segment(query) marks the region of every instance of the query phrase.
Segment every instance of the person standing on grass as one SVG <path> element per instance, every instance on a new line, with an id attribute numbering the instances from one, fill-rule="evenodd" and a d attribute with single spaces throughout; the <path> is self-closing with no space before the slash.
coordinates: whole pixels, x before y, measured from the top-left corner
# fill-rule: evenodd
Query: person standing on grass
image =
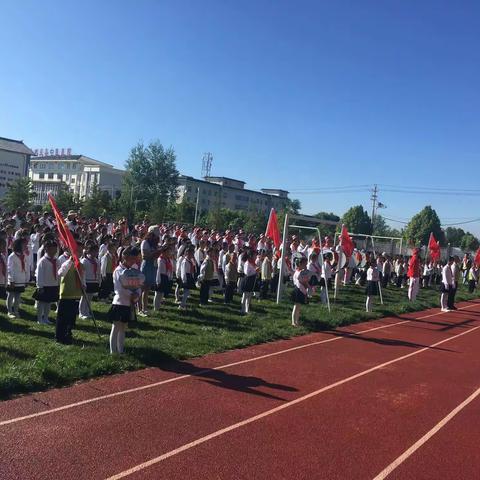
<path id="1" fill-rule="evenodd" d="M 100 288 L 98 296 L 100 300 L 109 301 L 114 291 L 113 284 L 113 273 L 118 265 L 117 248 L 115 242 L 109 242 L 107 246 L 107 251 L 102 255 L 100 260 L 101 280 Z"/>
<path id="2" fill-rule="evenodd" d="M 230 304 L 233 300 L 233 298 L 238 279 L 238 275 L 237 254 L 233 252 L 229 254 L 229 260 L 224 269 L 225 275 L 225 283 L 224 304 Z"/>
<path id="3" fill-rule="evenodd" d="M 473 263 L 469 270 L 467 278 L 468 282 L 468 289 L 469 293 L 473 293 L 478 283 L 479 279 L 479 268 L 477 264 Z"/>
<path id="4" fill-rule="evenodd" d="M 154 301 L 154 310 L 159 310 L 165 299 L 171 292 L 173 280 L 173 265 L 171 251 L 169 247 L 165 246 L 160 249 L 160 255 L 158 259 Z"/>
<path id="5" fill-rule="evenodd" d="M 109 340 L 110 342 L 110 353 L 124 354 L 124 349 L 125 335 L 126 329 L 129 323 L 135 321 L 135 306 L 139 299 L 142 291 L 141 286 L 144 280 L 144 275 L 139 271 L 131 267 L 137 264 L 140 252 L 134 247 L 128 247 L 123 250 L 121 262 L 115 270 L 113 276 L 114 289 L 115 293 L 111 307 L 108 313 L 108 318 L 112 323 L 112 327 Z"/>
<path id="6" fill-rule="evenodd" d="M 52 240 L 48 240 L 44 245 L 45 254 L 38 261 L 36 272 L 36 284 L 37 288 L 33 296 L 37 303 L 37 324 L 51 324 L 48 318 L 51 308 L 51 304 L 58 301 L 59 297 L 59 284 L 57 255 L 58 246 L 56 242 Z"/>
<path id="7" fill-rule="evenodd" d="M 261 277 L 260 298 L 263 299 L 267 299 L 272 279 L 272 252 L 268 251 L 265 256 L 262 262 L 261 267 Z"/>
<path id="8" fill-rule="evenodd" d="M 242 282 L 242 288 L 241 313 L 244 315 L 249 314 L 251 301 L 254 290 L 257 277 L 256 257 L 255 253 L 251 250 L 247 250 L 242 257 L 244 261 L 244 276 Z"/>
<path id="9" fill-rule="evenodd" d="M 93 243 L 86 247 L 85 256 L 80 261 L 85 271 L 86 285 L 86 296 L 82 295 L 79 306 L 79 315 L 81 319 L 91 318 L 91 314 L 90 310 L 94 295 L 99 292 L 101 277 L 101 270 L 98 259 L 98 246 Z"/>
<path id="10" fill-rule="evenodd" d="M 7 285 L 7 260 L 5 255 L 6 249 L 6 240 L 4 237 L 0 239 L 0 299 L 6 299 L 7 297 L 6 289 Z"/>
<path id="11" fill-rule="evenodd" d="M 76 318 L 79 310 L 79 302 L 82 295 L 82 288 L 86 286 L 84 269 L 81 262 L 78 267 L 78 272 L 75 267 L 73 258 L 71 257 L 59 267 L 58 274 L 60 278 L 60 289 L 57 316 L 55 338 L 57 342 L 65 344 L 71 344 L 73 340 L 72 331 L 75 325 Z M 81 242 L 77 241 L 77 255 L 81 255 L 83 246 Z"/>
<path id="12" fill-rule="evenodd" d="M 209 247 L 206 251 L 206 255 L 200 267 L 200 270 L 198 278 L 200 285 L 200 306 L 208 305 L 210 293 L 210 287 L 212 283 L 214 276 L 214 260 L 212 259 L 214 251 L 212 247 Z"/>
<path id="13" fill-rule="evenodd" d="M 159 254 L 158 249 L 159 236 L 157 235 L 158 231 L 158 227 L 150 226 L 144 239 L 141 243 L 141 252 L 142 260 L 140 269 L 146 278 L 143 287 L 143 291 L 139 303 L 139 311 L 138 315 L 144 317 L 148 316 L 148 302 L 149 292 L 155 284 L 156 276 L 156 271 L 155 262 Z"/>
<path id="14" fill-rule="evenodd" d="M 28 268 L 24 252 L 24 240 L 20 238 L 12 242 L 12 253 L 8 256 L 7 265 L 8 282 L 7 289 L 7 302 L 8 318 L 18 318 L 21 295 L 25 290 L 25 286 L 30 278 L 30 272 Z"/>
<path id="15" fill-rule="evenodd" d="M 367 283 L 365 293 L 366 291 L 366 312 L 372 312 L 373 297 L 378 295 L 379 291 L 380 274 L 378 265 L 376 261 L 372 260 L 367 270 L 366 279 Z"/>
<path id="16" fill-rule="evenodd" d="M 415 301 L 418 294 L 419 289 L 420 285 L 420 268 L 419 249 L 415 248 L 412 256 L 409 262 L 408 267 L 407 275 L 409 279 L 408 297 L 410 301 Z"/>
<path id="17" fill-rule="evenodd" d="M 193 246 L 186 248 L 183 258 L 182 256 L 179 260 L 180 266 L 180 274 L 177 280 L 179 283 L 180 288 L 183 288 L 183 293 L 182 297 L 181 302 L 178 308 L 181 310 L 186 310 L 187 306 L 187 301 L 190 294 L 190 290 L 195 289 L 195 282 L 196 262 L 194 256 L 195 250 Z"/>
<path id="18" fill-rule="evenodd" d="M 448 299 L 450 290 L 454 287 L 454 281 L 451 267 L 454 262 L 454 257 L 449 257 L 448 262 L 442 269 L 442 282 L 440 287 L 441 295 L 440 299 L 441 309 L 442 312 L 449 312 Z"/>
<path id="19" fill-rule="evenodd" d="M 301 306 L 307 303 L 307 295 L 309 284 L 310 272 L 306 269 L 307 263 L 307 259 L 303 257 L 298 260 L 293 278 L 294 289 L 292 293 L 292 300 L 294 304 L 292 311 L 292 326 L 296 327 L 299 326 L 299 317 L 300 319 Z"/>
<path id="20" fill-rule="evenodd" d="M 453 256 L 453 262 L 450 267 L 452 272 L 453 281 L 452 288 L 449 289 L 448 296 L 448 308 L 451 310 L 457 310 L 457 307 L 455 307 L 455 298 L 457 290 L 461 276 L 461 272 L 459 266 L 460 260 L 458 256 Z"/>

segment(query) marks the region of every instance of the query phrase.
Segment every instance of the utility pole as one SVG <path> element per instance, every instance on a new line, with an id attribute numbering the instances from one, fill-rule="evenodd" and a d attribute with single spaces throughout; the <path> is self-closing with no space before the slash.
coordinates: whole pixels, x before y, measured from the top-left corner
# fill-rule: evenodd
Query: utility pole
<path id="1" fill-rule="evenodd" d="M 197 194 L 195 210 L 194 221 L 194 227 L 197 223 L 198 210 L 199 204 L 200 189 L 198 186 L 197 188 Z"/>
<path id="2" fill-rule="evenodd" d="M 372 191 L 371 202 L 372 200 L 372 211 L 371 218 L 372 226 L 373 228 L 375 214 L 376 214 L 377 205 L 378 195 L 378 188 L 376 183 Z"/>

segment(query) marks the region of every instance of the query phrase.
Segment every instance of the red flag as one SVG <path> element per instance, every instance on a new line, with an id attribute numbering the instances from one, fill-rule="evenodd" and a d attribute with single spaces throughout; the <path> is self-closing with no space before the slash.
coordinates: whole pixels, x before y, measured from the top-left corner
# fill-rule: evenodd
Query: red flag
<path id="1" fill-rule="evenodd" d="M 277 249 L 281 246 L 280 234 L 278 226 L 278 222 L 276 212 L 274 208 L 271 208 L 270 214 L 267 226 L 265 235 L 272 240 L 274 244 Z"/>
<path id="2" fill-rule="evenodd" d="M 430 255 L 432 261 L 438 261 L 440 258 L 441 254 L 439 242 L 437 242 L 432 232 L 430 235 L 429 242 L 428 246 Z"/>
<path id="3" fill-rule="evenodd" d="M 480 248 L 479 248 L 476 253 L 474 261 L 474 263 L 480 267 Z"/>
<path id="4" fill-rule="evenodd" d="M 340 236 L 340 244 L 342 247 L 343 251 L 347 257 L 351 257 L 352 254 L 354 249 L 354 245 L 352 240 L 348 233 L 347 228 L 343 224 Z"/>
<path id="5" fill-rule="evenodd" d="M 64 220 L 59 211 L 56 203 L 52 195 L 48 192 L 48 198 L 55 216 L 60 241 L 64 244 L 63 245 L 69 249 L 75 264 L 75 268 L 79 269 L 80 262 L 77 253 L 77 244 L 71 232 L 66 225 Z"/>

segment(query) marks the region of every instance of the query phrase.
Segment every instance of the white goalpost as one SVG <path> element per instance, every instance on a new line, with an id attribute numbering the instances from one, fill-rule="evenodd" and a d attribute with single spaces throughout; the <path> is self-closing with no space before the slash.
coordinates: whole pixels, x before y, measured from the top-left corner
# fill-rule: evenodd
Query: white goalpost
<path id="1" fill-rule="evenodd" d="M 284 252 L 286 252 L 288 247 L 287 240 L 289 228 L 293 228 L 301 230 L 315 231 L 318 235 L 320 246 L 321 249 L 322 238 L 319 226 L 320 224 L 337 226 L 337 222 L 299 215 L 290 214 L 286 213 L 284 221 L 282 243 L 282 253 L 281 251 L 279 278 L 277 289 L 277 297 L 276 304 L 280 303 L 283 291 L 283 281 L 285 270 L 285 259 Z M 324 278 L 325 284 L 325 290 L 328 310 L 330 311 L 330 305 L 327 280 L 324 276 L 324 272 L 323 255 L 321 250 L 322 258 L 322 278 Z M 293 224 L 288 223 L 291 221 L 306 221 L 310 223 L 317 223 L 317 227 L 311 227 Z"/>

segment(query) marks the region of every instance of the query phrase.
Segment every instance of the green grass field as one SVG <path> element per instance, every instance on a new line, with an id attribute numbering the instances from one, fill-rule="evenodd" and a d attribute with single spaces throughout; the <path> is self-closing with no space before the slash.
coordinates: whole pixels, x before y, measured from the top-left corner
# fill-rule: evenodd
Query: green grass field
<path id="1" fill-rule="evenodd" d="M 253 312 L 248 316 L 239 316 L 239 297 L 235 297 L 235 303 L 229 306 L 224 305 L 220 296 L 214 296 L 215 303 L 199 309 L 197 292 L 190 299 L 191 309 L 185 312 L 179 311 L 171 298 L 160 312 L 153 313 L 147 318 L 139 318 L 139 323 L 127 333 L 126 354 L 121 356 L 110 356 L 108 349 L 108 338 L 111 325 L 105 320 L 109 305 L 94 302 L 94 309 L 101 335 L 99 340 L 91 320 L 77 321 L 74 344 L 68 347 L 54 342 L 54 325 L 37 325 L 31 288 L 24 293 L 20 319 L 7 319 L 5 305 L 1 305 L 0 322 L 0 398 L 8 398 L 20 393 L 32 392 L 70 384 L 79 380 L 151 366 L 162 366 L 174 360 L 183 360 L 194 357 L 307 333 L 311 331 L 323 330 L 388 315 L 397 315 L 438 305 L 439 293 L 432 289 L 422 289 L 416 303 L 407 302 L 407 290 L 390 287 L 384 294 L 385 305 L 381 306 L 377 297 L 373 314 L 364 313 L 364 287 L 349 286 L 341 289 L 337 303 L 332 305 L 332 314 L 316 300 L 303 308 L 301 318 L 302 326 L 296 329 L 290 326 L 291 304 L 287 302 L 277 305 L 271 301 L 252 300 Z M 457 301 L 471 299 L 477 296 L 468 294 L 464 286 L 457 293 Z M 51 311 L 50 319 L 55 319 L 55 312 Z"/>

